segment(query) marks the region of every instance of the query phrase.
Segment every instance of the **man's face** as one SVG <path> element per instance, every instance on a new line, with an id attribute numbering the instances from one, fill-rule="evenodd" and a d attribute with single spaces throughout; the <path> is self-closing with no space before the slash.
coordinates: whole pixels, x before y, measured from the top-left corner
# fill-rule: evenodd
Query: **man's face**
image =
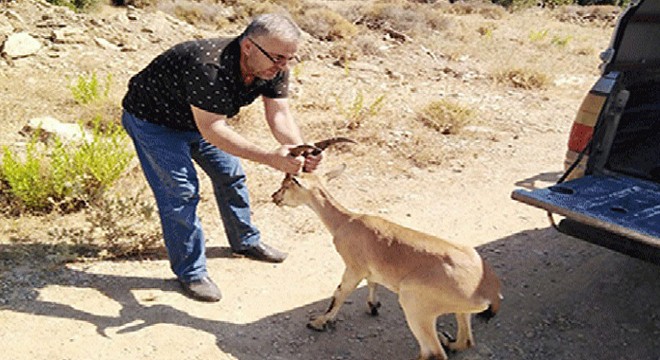
<path id="1" fill-rule="evenodd" d="M 298 46 L 296 42 L 286 42 L 274 37 L 264 37 L 247 38 L 245 46 L 247 47 L 247 67 L 254 76 L 266 80 L 273 79 L 280 71 L 287 70 L 295 60 L 295 54 Z"/>

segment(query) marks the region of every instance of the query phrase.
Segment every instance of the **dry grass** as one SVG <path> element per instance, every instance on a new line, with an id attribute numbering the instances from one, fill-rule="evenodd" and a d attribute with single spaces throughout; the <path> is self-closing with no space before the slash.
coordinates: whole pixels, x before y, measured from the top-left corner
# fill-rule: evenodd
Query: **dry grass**
<path id="1" fill-rule="evenodd" d="M 416 118 L 426 126 L 444 135 L 456 134 L 466 125 L 467 125 L 474 114 L 473 110 L 465 106 L 449 100 L 438 100 L 427 104 L 418 114 Z"/>
<path id="2" fill-rule="evenodd" d="M 333 41 L 343 39 L 349 39 L 358 33 L 358 28 L 353 24 L 344 18 L 343 16 L 332 10 L 327 8 L 311 8 L 295 18 L 302 29 L 318 39 L 328 41 Z"/>
<path id="3" fill-rule="evenodd" d="M 468 2 L 460 2 L 453 4 L 449 4 L 442 2 L 438 2 L 435 6 L 443 12 L 448 14 L 463 15 L 472 15 L 476 14 L 488 19 L 492 19 L 496 20 L 501 19 L 506 15 L 506 11 L 503 7 L 493 4 L 489 1 L 472 1 Z"/>
<path id="4" fill-rule="evenodd" d="M 496 82 L 503 85 L 510 86 L 527 90 L 540 89 L 544 89 L 548 87 L 551 81 L 549 75 L 539 71 L 531 69 L 513 68 L 515 69 L 504 69 L 496 73 L 493 77 Z"/>

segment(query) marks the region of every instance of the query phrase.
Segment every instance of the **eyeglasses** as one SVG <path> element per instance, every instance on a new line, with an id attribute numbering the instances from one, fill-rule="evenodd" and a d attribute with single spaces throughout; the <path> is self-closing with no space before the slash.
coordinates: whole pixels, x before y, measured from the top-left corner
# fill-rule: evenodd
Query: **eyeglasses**
<path id="1" fill-rule="evenodd" d="M 248 38 L 262 54 L 268 58 L 274 64 L 279 66 L 283 66 L 289 64 L 294 64 L 298 62 L 297 56 L 287 57 L 278 53 L 274 56 L 269 53 L 258 44 L 252 39 L 248 37 Z"/>

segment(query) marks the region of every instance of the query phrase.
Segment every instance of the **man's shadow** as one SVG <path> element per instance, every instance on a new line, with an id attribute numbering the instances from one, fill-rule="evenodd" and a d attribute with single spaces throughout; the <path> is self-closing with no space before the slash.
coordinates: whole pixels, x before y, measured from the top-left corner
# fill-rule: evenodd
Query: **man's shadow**
<path id="1" fill-rule="evenodd" d="M 362 347 L 353 348 L 345 343 L 357 338 L 362 343 L 375 341 L 383 333 L 392 335 L 388 342 L 406 342 L 410 355 L 416 352 L 417 343 L 408 330 L 395 296 L 383 289 L 379 293 L 380 301 L 392 305 L 387 309 L 382 309 L 380 318 L 367 315 L 366 290 L 358 289 L 346 303 L 334 327 L 326 333 L 319 333 L 306 328 L 311 315 L 323 313 L 330 302 L 328 298 L 284 312 L 275 314 L 251 323 L 243 324 L 214 320 L 193 315 L 170 305 L 146 303 L 135 296 L 142 291 L 156 290 L 167 293 L 183 294 L 175 278 L 168 279 L 133 276 L 123 276 L 92 273 L 62 265 L 50 269 L 48 281 L 30 288 L 20 296 L 24 301 L 11 300 L 0 302 L 0 309 L 40 316 L 82 321 L 93 325 L 99 335 L 108 338 L 137 332 L 158 325 L 173 325 L 205 332 L 215 336 L 217 345 L 223 352 L 231 354 L 238 359 L 256 359 L 326 358 L 325 354 L 336 354 L 340 357 L 354 359 L 369 358 L 372 353 L 365 355 Z M 40 292 L 51 286 L 86 289 L 94 289 L 119 305 L 120 309 L 117 316 L 100 315 L 58 302 L 39 299 Z M 233 258 L 229 247 L 208 247 L 207 258 Z M 34 252 L 40 254 L 50 251 L 40 244 L 25 245 L 21 243 L 19 252 L 24 253 Z M 0 254 L 5 254 L 5 258 L 10 258 L 14 245 L 0 245 Z M 165 259 L 164 252 L 156 252 L 151 259 Z M 396 331 L 387 330 L 394 318 Z M 335 288 L 328 288 L 328 295 L 332 294 Z M 389 352 L 384 348 L 383 356 L 387 357 Z M 57 251 L 67 251 L 59 246 Z M 359 326 L 368 322 L 368 327 Z M 293 348 L 296 354 L 292 355 Z"/>
<path id="2" fill-rule="evenodd" d="M 640 329 L 656 329 L 660 316 L 652 314 L 660 305 L 660 285 L 657 281 L 657 267 L 556 233 L 551 227 L 520 232 L 479 247 L 479 251 L 493 266 L 503 282 L 504 300 L 500 314 L 487 324 L 473 320 L 473 330 L 477 345 L 474 349 L 450 355 L 452 359 L 496 358 L 501 359 L 532 359 L 535 353 L 543 353 L 546 359 L 566 359 L 574 352 L 585 355 L 584 342 L 567 340 L 557 349 L 543 339 L 577 336 L 596 343 L 592 348 L 594 358 L 606 353 L 612 356 L 604 358 L 651 358 L 659 342 L 652 332 L 617 332 L 618 343 L 623 341 L 630 345 L 623 349 L 609 342 L 611 331 L 623 322 Z M 410 332 L 395 294 L 381 288 L 379 292 L 382 305 L 380 317 L 372 317 L 366 313 L 366 287 L 360 287 L 341 310 L 336 327 L 328 333 L 318 333 L 304 327 L 311 315 L 324 312 L 330 300 L 326 298 L 245 324 L 209 319 L 193 315 L 169 305 L 160 304 L 146 305 L 133 295 L 141 290 L 159 290 L 165 292 L 181 292 L 175 279 L 95 274 L 62 266 L 55 269 L 56 276 L 49 276 L 50 282 L 30 288 L 32 301 L 8 301 L 2 309 L 47 317 L 83 321 L 93 325 L 100 336 L 109 337 L 138 332 L 156 325 L 168 324 L 200 331 L 213 335 L 220 350 L 242 360 L 281 359 L 408 359 L 417 356 L 417 343 Z M 52 285 L 95 289 L 119 304 L 121 308 L 117 316 L 98 315 L 56 302 L 37 299 L 41 290 Z M 456 329 L 454 316 L 441 316 L 437 327 L 455 336 Z M 232 256 L 227 248 L 209 249 L 212 257 Z M 0 245 L 0 254 L 10 251 L 13 245 Z M 615 291 L 618 296 L 601 296 Z M 329 297 L 335 289 L 328 289 Z"/>

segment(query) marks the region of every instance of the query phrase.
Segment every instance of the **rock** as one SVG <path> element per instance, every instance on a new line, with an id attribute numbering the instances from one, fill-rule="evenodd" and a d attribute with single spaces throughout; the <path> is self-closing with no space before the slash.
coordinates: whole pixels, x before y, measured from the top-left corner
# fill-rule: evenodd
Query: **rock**
<path id="1" fill-rule="evenodd" d="M 137 14 L 137 11 L 135 7 L 131 5 L 127 6 L 127 11 L 126 15 L 129 20 L 134 21 L 138 20 L 139 18 Z"/>
<path id="2" fill-rule="evenodd" d="M 41 42 L 36 39 L 27 33 L 21 32 L 9 36 L 2 46 L 2 54 L 7 57 L 14 59 L 33 55 L 39 51 L 42 46 Z"/>
<path id="3" fill-rule="evenodd" d="M 58 137 L 65 142 L 86 140 L 87 141 L 92 141 L 92 135 L 82 129 L 78 124 L 64 123 L 50 116 L 45 117 L 35 118 L 29 120 L 27 126 L 26 124 L 20 132 L 24 134 L 32 134 L 38 129 L 44 132 L 46 138 L 53 135 Z"/>
<path id="4" fill-rule="evenodd" d="M 94 39 L 95 43 L 100 47 L 104 49 L 111 50 L 121 50 L 118 46 L 103 38 L 98 37 Z"/>
<path id="5" fill-rule="evenodd" d="M 365 71 L 378 73 L 382 73 L 383 71 L 380 67 L 367 62 L 353 61 L 354 62 L 349 62 L 348 67 L 352 70 Z"/>
<path id="6" fill-rule="evenodd" d="M 86 38 L 84 30 L 78 28 L 68 27 L 53 30 L 51 37 L 52 41 L 57 44 L 65 44 L 82 43 L 86 43 Z"/>

